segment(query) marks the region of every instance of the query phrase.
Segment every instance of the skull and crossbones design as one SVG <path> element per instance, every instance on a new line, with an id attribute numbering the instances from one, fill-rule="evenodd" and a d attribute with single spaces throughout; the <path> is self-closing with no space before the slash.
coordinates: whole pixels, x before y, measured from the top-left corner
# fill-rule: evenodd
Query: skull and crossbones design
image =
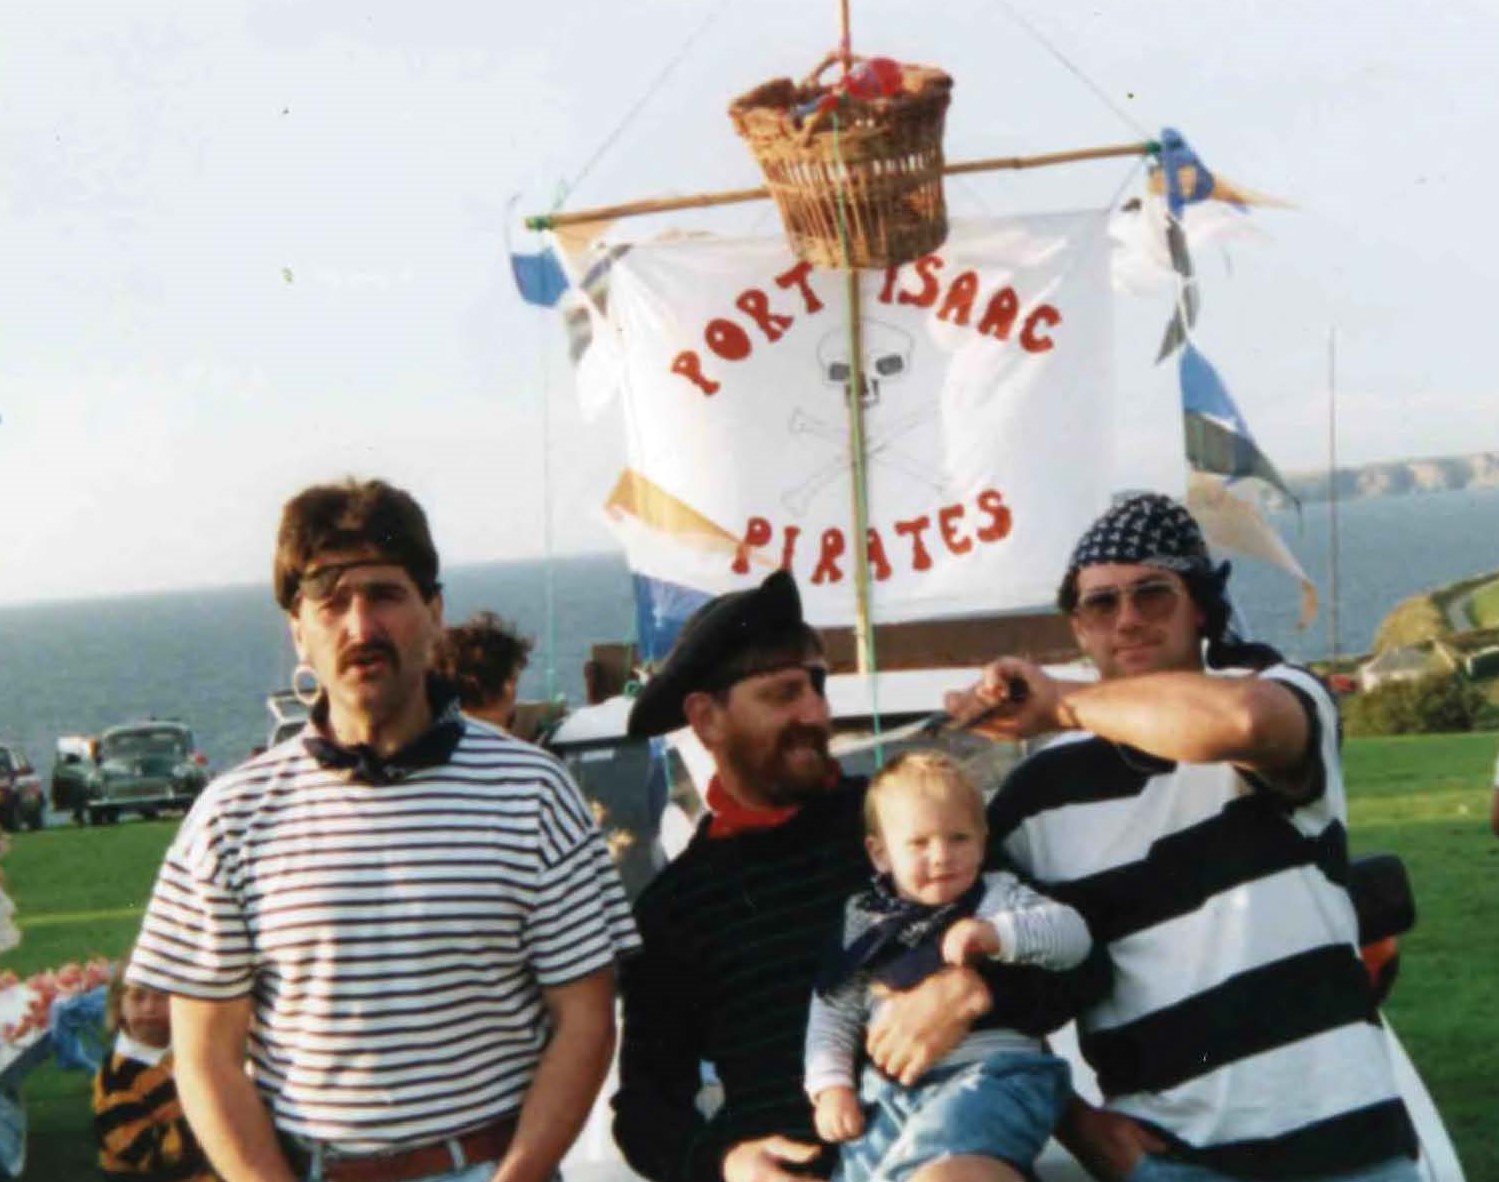
<path id="1" fill-rule="evenodd" d="M 941 492 L 946 487 L 939 471 L 896 445 L 900 439 L 939 417 L 940 405 L 933 401 L 889 415 L 888 403 L 882 404 L 886 388 L 904 378 L 910 369 L 914 342 L 910 335 L 897 327 L 867 319 L 862 326 L 859 400 L 866 416 L 866 459 Z M 806 513 L 816 495 L 848 473 L 852 463 L 847 450 L 847 432 L 838 419 L 825 419 L 800 408 L 793 410 L 786 427 L 792 436 L 811 435 L 828 441 L 835 451 L 824 464 L 782 494 L 782 501 L 798 518 Z M 853 375 L 847 333 L 840 328 L 824 335 L 817 346 L 817 359 L 823 383 L 844 394 Z"/>

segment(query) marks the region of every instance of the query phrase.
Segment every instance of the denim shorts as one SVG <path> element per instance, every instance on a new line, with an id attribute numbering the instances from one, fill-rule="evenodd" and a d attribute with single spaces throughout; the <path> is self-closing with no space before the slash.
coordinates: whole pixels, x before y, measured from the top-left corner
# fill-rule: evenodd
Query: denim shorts
<path id="1" fill-rule="evenodd" d="M 843 1146 L 833 1182 L 905 1182 L 916 1170 L 937 1159 L 958 1155 L 977 1155 L 1004 1160 L 1023 1172 L 1029 1170 L 1058 1122 L 1070 1093 L 1070 1071 L 1064 1060 L 1041 1052 L 998 1053 L 982 1060 L 931 1070 L 915 1087 L 905 1088 L 871 1068 L 865 1071 L 859 1095 L 866 1120 L 864 1136 Z"/>

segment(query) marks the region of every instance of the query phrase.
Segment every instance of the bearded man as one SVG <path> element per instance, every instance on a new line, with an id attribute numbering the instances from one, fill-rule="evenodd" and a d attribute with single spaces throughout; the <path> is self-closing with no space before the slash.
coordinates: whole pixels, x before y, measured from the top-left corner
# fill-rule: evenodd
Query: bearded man
<path id="1" fill-rule="evenodd" d="M 758 588 L 717 597 L 690 618 L 663 667 L 645 686 L 630 712 L 629 733 L 644 738 L 690 726 L 712 757 L 717 771 L 705 792 L 709 813 L 682 854 L 651 883 L 635 906 L 643 947 L 621 970 L 624 1021 L 614 1134 L 632 1168 L 654 1182 L 787 1182 L 798 1174 L 826 1175 L 835 1156 L 818 1143 L 803 1083 L 803 1053 L 809 1003 L 821 957 L 839 930 L 845 899 L 869 881 L 862 816 L 865 780 L 843 776 L 829 754 L 830 714 L 824 691 L 827 669 L 819 636 L 804 622 L 795 581 L 781 570 Z M 1015 965 L 947 969 L 889 1001 L 869 1033 L 868 1054 L 887 1073 L 909 1084 L 956 1045 L 977 1019 L 1042 1035 L 1064 1022 L 1100 983 L 1101 958 L 1066 976 Z M 708 1118 L 697 1108 L 703 1062 L 711 1063 L 723 1088 L 723 1104 Z M 1007 970 L 1002 991 L 988 985 L 997 967 Z"/>

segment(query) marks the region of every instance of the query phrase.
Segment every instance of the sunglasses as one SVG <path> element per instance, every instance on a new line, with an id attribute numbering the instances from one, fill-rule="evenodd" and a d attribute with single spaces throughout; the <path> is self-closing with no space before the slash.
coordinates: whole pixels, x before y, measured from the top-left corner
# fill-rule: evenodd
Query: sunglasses
<path id="1" fill-rule="evenodd" d="M 1168 578 L 1146 578 L 1122 587 L 1109 586 L 1094 588 L 1080 596 L 1072 613 L 1084 626 L 1096 628 L 1112 625 L 1116 620 L 1126 599 L 1137 616 L 1149 623 L 1160 623 L 1172 614 L 1182 593 L 1181 588 Z"/>

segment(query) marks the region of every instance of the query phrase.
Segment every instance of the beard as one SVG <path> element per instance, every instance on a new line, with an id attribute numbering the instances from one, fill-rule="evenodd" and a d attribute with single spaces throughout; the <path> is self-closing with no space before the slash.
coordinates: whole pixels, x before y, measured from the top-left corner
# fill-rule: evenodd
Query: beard
<path id="1" fill-rule="evenodd" d="M 725 745 L 724 757 L 739 783 L 754 792 L 763 804 L 772 807 L 787 807 L 801 804 L 825 792 L 836 767 L 828 751 L 829 733 L 825 728 L 793 725 L 782 730 L 767 749 L 761 737 L 742 733 L 733 735 Z"/>

